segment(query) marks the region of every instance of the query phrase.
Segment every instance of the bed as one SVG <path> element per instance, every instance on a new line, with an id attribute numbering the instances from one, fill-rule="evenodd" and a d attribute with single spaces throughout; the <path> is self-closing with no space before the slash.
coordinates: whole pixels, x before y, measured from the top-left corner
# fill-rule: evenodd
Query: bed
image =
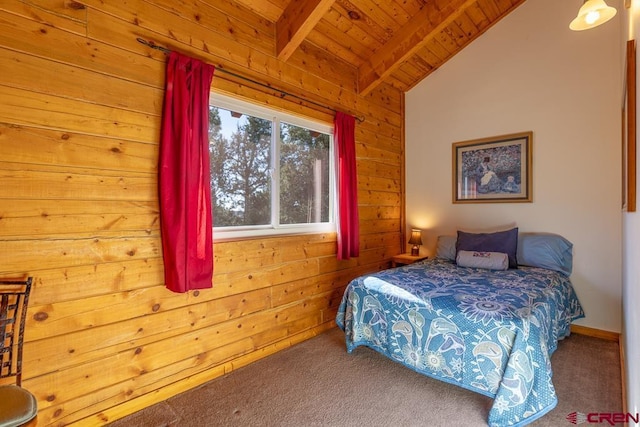
<path id="1" fill-rule="evenodd" d="M 509 250 L 518 264 L 507 269 L 469 266 L 459 256 L 470 252 L 460 248 L 465 240 L 459 236 L 443 236 L 438 239 L 438 252 L 436 258 L 355 278 L 345 290 L 336 318 L 337 325 L 345 331 L 346 346 L 349 353 L 359 346 L 366 346 L 420 373 L 491 397 L 494 401 L 488 416 L 489 426 L 522 426 L 534 421 L 555 407 L 557 399 L 552 380 L 550 356 L 557 349 L 557 341 L 569 335 L 571 322 L 585 316 L 569 278 L 571 267 L 571 243 L 560 236 L 536 233 L 515 235 L 519 242 Z M 491 254 L 503 252 L 484 251 Z"/>

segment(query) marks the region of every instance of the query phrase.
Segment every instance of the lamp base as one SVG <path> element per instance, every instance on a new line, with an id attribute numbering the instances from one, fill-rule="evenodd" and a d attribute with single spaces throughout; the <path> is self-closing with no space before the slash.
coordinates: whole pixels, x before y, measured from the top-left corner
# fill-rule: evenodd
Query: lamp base
<path id="1" fill-rule="evenodd" d="M 419 247 L 416 245 L 414 245 L 411 250 L 411 255 L 414 256 L 419 256 Z"/>

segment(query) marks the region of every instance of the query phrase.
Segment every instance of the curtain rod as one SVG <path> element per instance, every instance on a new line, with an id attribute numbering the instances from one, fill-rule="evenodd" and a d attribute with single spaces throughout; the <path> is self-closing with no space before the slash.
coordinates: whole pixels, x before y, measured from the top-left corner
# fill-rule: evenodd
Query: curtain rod
<path id="1" fill-rule="evenodd" d="M 278 89 L 264 83 L 260 82 L 239 74 L 225 69 L 225 68 L 216 66 L 216 71 L 220 71 L 234 77 L 279 93 L 281 98 L 288 96 L 298 99 L 302 101 L 316 106 L 325 109 L 335 112 L 339 111 L 327 105 L 319 103 L 286 91 Z M 160 51 L 166 54 L 170 54 L 171 50 L 165 47 L 158 45 L 152 41 L 149 41 L 139 37 L 136 40 L 140 43 L 149 47 Z M 354 116 L 357 121 L 361 123 L 365 121 L 364 117 Z"/>

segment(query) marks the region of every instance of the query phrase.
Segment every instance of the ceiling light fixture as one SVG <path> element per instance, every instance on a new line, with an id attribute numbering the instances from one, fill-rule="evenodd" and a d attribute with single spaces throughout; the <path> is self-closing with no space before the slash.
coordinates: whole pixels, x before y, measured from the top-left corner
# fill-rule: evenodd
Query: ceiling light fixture
<path id="1" fill-rule="evenodd" d="M 594 28 L 610 20 L 616 15 L 617 11 L 615 8 L 607 5 L 604 0 L 585 0 L 579 11 L 577 16 L 571 22 L 569 26 L 571 30 L 578 31 Z"/>

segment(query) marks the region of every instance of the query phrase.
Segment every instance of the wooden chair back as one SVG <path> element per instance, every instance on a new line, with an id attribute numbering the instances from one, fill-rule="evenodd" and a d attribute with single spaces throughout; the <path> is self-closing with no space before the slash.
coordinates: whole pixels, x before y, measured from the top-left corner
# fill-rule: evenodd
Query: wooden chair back
<path id="1" fill-rule="evenodd" d="M 22 375 L 22 356 L 23 352 L 25 327 L 28 303 L 31 290 L 32 278 L 30 277 L 25 280 L 0 280 L 0 378 L 15 377 L 15 384 L 21 387 Z"/>

